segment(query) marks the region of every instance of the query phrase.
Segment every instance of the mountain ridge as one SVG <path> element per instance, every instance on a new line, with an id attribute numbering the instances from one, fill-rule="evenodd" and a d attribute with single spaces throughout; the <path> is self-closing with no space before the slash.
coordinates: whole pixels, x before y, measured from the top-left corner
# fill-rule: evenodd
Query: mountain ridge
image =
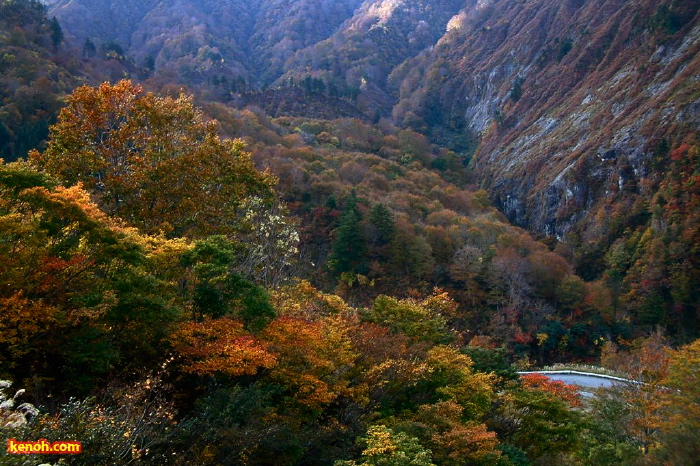
<path id="1" fill-rule="evenodd" d="M 264 89 L 304 88 L 307 97 L 320 104 L 319 94 L 348 102 L 337 116 L 351 116 L 356 109 L 371 120 L 390 118 L 394 124 L 429 134 L 433 142 L 459 153 L 472 168 L 472 181 L 485 188 L 510 220 L 541 235 L 563 236 L 575 229 L 608 197 L 619 199 L 640 194 L 639 186 L 654 173 L 655 146 L 678 145 L 700 122 L 697 88 L 700 53 L 699 1 L 605 0 L 529 1 L 479 0 L 427 2 L 420 0 L 357 0 L 341 3 L 316 0 L 293 2 L 279 0 L 260 2 L 255 10 L 242 1 L 230 0 L 224 3 L 150 0 L 135 6 L 129 34 L 119 32 L 124 24 L 115 21 L 98 40 L 129 42 L 124 52 L 140 64 L 152 60 L 155 83 L 180 82 L 210 92 L 216 99 L 263 107 L 274 114 L 303 116 L 309 105 L 289 105 L 288 97 L 297 91 L 278 91 L 255 94 Z M 57 0 L 50 10 L 80 41 L 94 33 L 100 22 L 80 30 L 76 23 L 91 24 L 84 0 Z M 117 3 L 107 0 L 93 4 L 94 15 L 108 21 Z M 333 116 L 321 109 L 311 116 Z"/>
<path id="2" fill-rule="evenodd" d="M 464 116 L 458 123 L 481 139 L 472 164 L 479 184 L 489 190 L 512 221 L 541 233 L 563 236 L 582 218 L 578 213 L 610 194 L 600 183 L 619 181 L 620 187 L 638 183 L 652 173 L 648 165 L 653 157 L 653 146 L 663 139 L 676 145 L 699 122 L 697 93 L 685 96 L 682 90 L 697 82 L 700 65 L 696 53 L 700 45 L 697 10 L 678 13 L 675 32 L 653 23 L 664 10 L 655 2 L 637 2 L 633 12 L 625 10 L 626 1 L 592 1 L 584 2 L 490 2 L 492 9 L 483 23 L 473 19 L 452 30 L 425 60 L 423 80 L 406 91 L 393 111 L 396 121 L 412 111 L 427 120 L 427 126 L 448 125 Z M 679 114 L 677 124 L 662 114 Z M 639 113 L 662 105 L 651 116 Z M 586 29 L 585 25 L 602 25 L 597 29 Z M 538 42 L 521 39 L 525 34 Z"/>

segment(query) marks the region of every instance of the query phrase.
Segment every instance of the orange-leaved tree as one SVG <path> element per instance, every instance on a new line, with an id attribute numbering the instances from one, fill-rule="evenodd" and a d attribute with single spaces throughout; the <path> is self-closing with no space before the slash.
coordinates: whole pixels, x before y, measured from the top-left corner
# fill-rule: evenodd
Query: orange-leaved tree
<path id="1" fill-rule="evenodd" d="M 315 321 L 283 316 L 270 323 L 260 335 L 261 339 L 269 343 L 270 351 L 277 357 L 278 363 L 271 371 L 270 375 L 273 381 L 289 390 L 291 406 L 295 406 L 313 414 L 320 411 L 339 397 L 349 395 L 351 391 L 348 387 L 348 372 L 353 366 L 357 355 L 353 348 L 342 319 L 338 318 L 326 318 Z"/>
<path id="2" fill-rule="evenodd" d="M 483 465 L 490 465 L 497 464 L 502 452 L 496 449 L 499 442 L 494 432 L 488 430 L 486 425 L 474 419 L 465 419 L 463 407 L 454 401 L 450 400 L 420 406 L 418 410 L 412 417 L 413 425 L 420 440 L 432 450 L 435 459 L 447 466 L 454 466 L 466 464 Z"/>
<path id="3" fill-rule="evenodd" d="M 69 98 L 56 123 L 51 127 L 48 148 L 42 153 L 33 150 L 29 157 L 48 172 L 59 177 L 68 187 L 82 181 L 106 213 L 117 216 L 150 233 L 164 232 L 177 236 L 201 236 L 213 233 L 227 234 L 236 230 L 239 206 L 254 195 L 271 201 L 274 178 L 256 170 L 241 141 L 222 140 L 218 137 L 216 123 L 205 119 L 202 113 L 193 104 L 191 97 L 182 95 L 177 98 L 161 97 L 143 91 L 141 87 L 124 80 L 114 85 L 105 83 L 98 87 L 81 86 Z"/>
<path id="4" fill-rule="evenodd" d="M 577 387 L 561 381 L 553 380 L 542 374 L 534 373 L 522 375 L 521 380 L 523 387 L 530 389 L 539 389 L 551 393 L 564 401 L 572 407 L 583 407 L 583 403 Z"/>
<path id="5" fill-rule="evenodd" d="M 266 343 L 259 340 L 245 330 L 242 322 L 225 317 L 217 319 L 207 319 L 202 322 L 183 322 L 172 337 L 174 349 L 183 359 L 185 371 L 201 375 L 212 375 L 218 373 L 230 376 L 254 375 L 262 368 L 270 369 L 276 365 L 277 359 L 268 349 Z"/>

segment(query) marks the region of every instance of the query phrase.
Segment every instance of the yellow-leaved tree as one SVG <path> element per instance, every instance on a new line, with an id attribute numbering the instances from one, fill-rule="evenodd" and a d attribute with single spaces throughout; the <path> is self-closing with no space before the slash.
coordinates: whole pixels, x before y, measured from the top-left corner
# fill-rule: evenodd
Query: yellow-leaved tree
<path id="1" fill-rule="evenodd" d="M 654 459 L 658 464 L 679 465 L 691 464 L 699 459 L 700 451 L 700 339 L 677 350 L 669 351 L 669 371 L 663 382 L 666 388 L 662 394 L 661 410 L 663 419 L 660 426 L 661 448 L 653 454 Z"/>

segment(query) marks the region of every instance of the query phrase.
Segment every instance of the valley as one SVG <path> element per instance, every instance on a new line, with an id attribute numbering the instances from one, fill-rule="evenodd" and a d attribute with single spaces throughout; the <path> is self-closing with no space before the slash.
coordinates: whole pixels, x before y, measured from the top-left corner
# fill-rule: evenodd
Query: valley
<path id="1" fill-rule="evenodd" d="M 700 3 L 695 0 L 436 0 L 259 0 L 127 0 L 0 0 L 0 209 L 0 403 L 0 432 L 39 439 L 59 431 L 61 439 L 83 441 L 85 454 L 70 464 L 408 464 L 541 465 L 685 464 L 697 454 L 693 436 L 700 421 L 696 386 L 700 330 L 700 58 Z M 569 385 L 524 372 L 557 363 L 593 364 L 629 381 L 584 399 Z M 32 397 L 41 414 L 15 409 L 8 381 Z"/>

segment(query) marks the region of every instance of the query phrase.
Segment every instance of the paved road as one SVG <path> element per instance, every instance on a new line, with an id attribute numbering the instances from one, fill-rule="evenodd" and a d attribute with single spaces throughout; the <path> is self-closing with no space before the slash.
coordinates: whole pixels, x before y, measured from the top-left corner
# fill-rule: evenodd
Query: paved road
<path id="1" fill-rule="evenodd" d="M 618 381 L 599 377 L 573 374 L 543 374 L 553 380 L 563 381 L 568 384 L 573 384 L 582 387 L 590 388 L 609 387 L 617 383 L 621 383 Z"/>

